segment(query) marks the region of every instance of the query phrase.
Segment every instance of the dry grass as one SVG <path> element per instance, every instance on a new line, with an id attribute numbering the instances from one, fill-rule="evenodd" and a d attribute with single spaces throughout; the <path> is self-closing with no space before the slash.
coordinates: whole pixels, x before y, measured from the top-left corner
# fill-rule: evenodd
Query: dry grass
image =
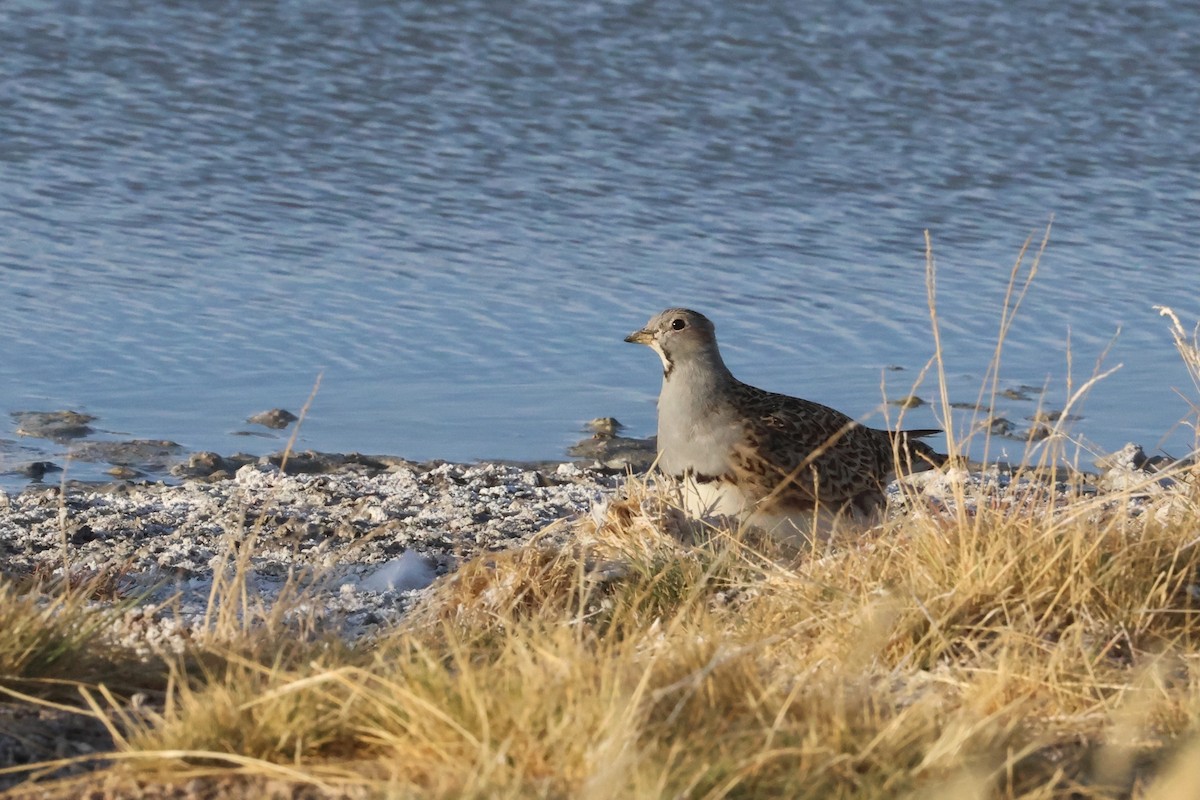
<path id="1" fill-rule="evenodd" d="M 1176 490 L 1147 499 L 1136 485 L 1116 494 L 1065 496 L 1037 487 L 1003 501 L 948 474 L 947 507 L 934 510 L 918 489 L 909 490 L 911 512 L 863 535 L 824 543 L 818 551 L 785 558 L 735 532 L 690 527 L 653 486 L 631 479 L 625 496 L 574 526 L 575 545 L 564 552 L 540 544 L 476 560 L 436 584 L 423 604 L 383 640 L 358 648 L 296 634 L 295 624 L 277 611 L 250 608 L 236 577 L 214 589 L 209 634 L 169 669 L 160 702 L 132 714 L 119 696 L 94 687 L 85 706 L 109 724 L 117 749 L 103 774 L 48 788 L 46 796 L 71 796 L 85 785 L 107 796 L 258 795 L 298 796 L 632 798 L 692 797 L 1167 798 L 1200 796 L 1200 499 L 1194 468 L 1178 468 Z M 34 605 L 0 594 L 0 614 L 12 607 L 68 644 L 16 648 L 12 627 L 0 625 L 0 675 L 55 661 L 9 652 L 78 652 L 93 640 L 70 630 L 76 607 Z M 1183 337 L 1180 351 L 1200 376 L 1200 349 Z M 1058 430 L 1041 452 L 1053 464 L 1066 437 Z M 104 678 L 90 670 L 75 678 L 96 687 Z"/>
<path id="2" fill-rule="evenodd" d="M 138 689 L 153 683 L 152 675 L 161 673 L 131 652 L 112 643 L 106 635 L 123 608 L 123 603 L 99 611 L 89 602 L 98 595 L 110 596 L 110 577 L 105 574 L 67 587 L 37 584 L 18 585 L 0 578 L 0 701 L 7 693 L 49 698 L 77 697 L 76 685 L 102 682 Z"/>
<path id="3" fill-rule="evenodd" d="M 311 641 L 263 647 L 259 636 L 236 653 L 229 644 L 200 644 L 220 658 L 204 668 L 177 666 L 164 705 L 136 717 L 108 708 L 120 754 L 106 780 L 190 781 L 199 776 L 288 780 L 330 793 L 442 797 L 821 797 L 934 796 L 1075 797 L 1148 796 L 1154 775 L 1184 764 L 1171 780 L 1200 780 L 1200 764 L 1187 758 L 1200 715 L 1199 551 L 1194 523 L 1160 525 L 1105 510 L 1096 498 L 1013 511 L 981 505 L 968 527 L 935 515 L 911 516 L 788 565 L 758 556 L 734 536 L 719 534 L 698 545 L 681 546 L 652 489 L 637 484 L 596 523 L 580 523 L 578 546 L 568 553 L 531 548 L 473 563 L 440 584 L 421 610 L 385 640 L 358 652 Z"/>

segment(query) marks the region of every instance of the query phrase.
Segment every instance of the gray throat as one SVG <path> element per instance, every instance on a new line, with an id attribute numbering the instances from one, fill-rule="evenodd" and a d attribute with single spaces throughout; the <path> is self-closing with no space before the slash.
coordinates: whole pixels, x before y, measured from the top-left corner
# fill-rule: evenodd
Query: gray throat
<path id="1" fill-rule="evenodd" d="M 668 357 L 660 397 L 660 407 L 664 398 L 670 397 L 673 403 L 681 402 L 694 412 L 700 410 L 697 406 L 709 406 L 727 394 L 736 381 L 717 353 L 710 357 L 687 359 L 680 362 Z"/>

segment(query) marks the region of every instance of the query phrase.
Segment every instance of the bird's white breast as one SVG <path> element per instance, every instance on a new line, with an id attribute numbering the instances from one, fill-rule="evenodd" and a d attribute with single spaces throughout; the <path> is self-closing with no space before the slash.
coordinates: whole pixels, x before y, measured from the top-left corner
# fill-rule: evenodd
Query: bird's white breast
<path id="1" fill-rule="evenodd" d="M 704 476 L 720 476 L 729 470 L 731 453 L 744 436 L 744 426 L 722 399 L 719 389 L 710 385 L 687 366 L 680 366 L 664 381 L 658 404 L 658 449 L 660 470 L 677 477 L 688 471 Z"/>

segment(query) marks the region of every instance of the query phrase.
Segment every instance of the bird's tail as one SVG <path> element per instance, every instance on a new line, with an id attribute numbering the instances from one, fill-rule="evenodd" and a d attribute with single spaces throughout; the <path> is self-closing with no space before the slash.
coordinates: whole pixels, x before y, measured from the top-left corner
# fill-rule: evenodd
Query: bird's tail
<path id="1" fill-rule="evenodd" d="M 896 449 L 901 463 L 909 469 L 917 471 L 944 465 L 948 460 L 948 456 L 937 452 L 929 445 L 918 439 L 943 433 L 938 429 L 914 429 L 916 430 L 889 431 L 894 445 L 898 445 Z"/>

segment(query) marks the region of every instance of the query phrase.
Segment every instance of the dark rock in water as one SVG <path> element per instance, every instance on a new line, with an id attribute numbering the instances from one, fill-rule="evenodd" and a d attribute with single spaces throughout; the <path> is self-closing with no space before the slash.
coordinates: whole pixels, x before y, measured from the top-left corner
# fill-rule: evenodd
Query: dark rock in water
<path id="1" fill-rule="evenodd" d="M 110 464 L 157 472 L 166 471 L 181 458 L 184 450 L 179 444 L 166 440 L 128 440 L 124 441 L 95 441 L 81 443 L 72 449 L 71 458 L 87 462 L 106 462 Z"/>
<path id="2" fill-rule="evenodd" d="M 594 436 L 580 441 L 568 448 L 568 454 L 576 457 L 592 460 L 597 467 L 620 470 L 632 469 L 641 472 L 647 470 L 656 457 L 656 438 L 642 439 L 620 436 L 617 432 L 625 427 L 613 417 L 602 417 L 590 421 L 585 427 L 594 432 Z"/>
<path id="3" fill-rule="evenodd" d="M 585 425 L 585 429 L 590 431 L 599 436 L 615 436 L 621 430 L 626 427 L 614 417 L 602 417 L 591 420 Z"/>
<path id="4" fill-rule="evenodd" d="M 1053 424 L 1061 420 L 1070 421 L 1078 421 L 1082 417 L 1072 414 L 1068 414 L 1061 410 L 1054 410 L 1052 411 L 1040 411 L 1026 418 L 1030 421 L 1044 425 Z"/>
<path id="5" fill-rule="evenodd" d="M 286 428 L 293 422 L 297 421 L 298 417 L 287 410 L 276 408 L 268 411 L 262 412 L 249 417 L 246 421 L 252 424 L 256 424 L 276 430 L 281 430 Z"/>
<path id="6" fill-rule="evenodd" d="M 1052 428 L 1044 424 L 1039 423 L 1031 427 L 1026 433 L 1025 438 L 1030 441 L 1040 441 L 1050 437 L 1053 432 Z"/>
<path id="7" fill-rule="evenodd" d="M 35 481 L 41 481 L 46 474 L 54 472 L 61 472 L 61 468 L 52 462 L 48 461 L 35 461 L 24 465 L 17 473 L 23 475 Z"/>
<path id="8" fill-rule="evenodd" d="M 289 453 L 276 453 L 263 456 L 258 463 L 271 465 L 281 469 L 286 474 L 317 474 L 328 473 L 340 465 L 339 457 L 331 454 L 325 454 L 314 451 L 305 451 Z"/>
<path id="9" fill-rule="evenodd" d="M 27 411 L 19 411 L 10 413 L 17 425 L 16 431 L 19 435 L 47 439 L 58 442 L 63 442 L 88 436 L 95 431 L 88 424 L 97 418 L 91 415 L 68 410 L 47 412 Z"/>
<path id="10" fill-rule="evenodd" d="M 218 471 L 229 471 L 229 461 L 217 453 L 209 451 L 204 451 L 190 455 L 187 463 L 177 465 L 171 469 L 172 474 L 183 477 L 197 477 L 206 476 Z"/>
<path id="11" fill-rule="evenodd" d="M 657 454 L 655 437 L 644 439 L 627 437 L 598 435 L 592 438 L 583 440 L 567 449 L 570 455 L 594 461 L 598 465 L 611 469 L 632 469 L 639 472 L 649 469 Z"/>
<path id="12" fill-rule="evenodd" d="M 991 409 L 975 402 L 958 401 L 950 403 L 951 408 L 957 409 L 990 413 Z"/>
<path id="13" fill-rule="evenodd" d="M 1053 435 L 1060 422 L 1076 420 L 1080 417 L 1064 413 L 1061 409 L 1054 411 L 1040 411 L 1026 418 L 1033 423 L 1023 437 L 1029 441 L 1038 441 L 1048 438 Z"/>
<path id="14" fill-rule="evenodd" d="M 144 477 L 145 474 L 127 465 L 119 464 L 111 467 L 104 472 L 115 478 L 122 480 L 130 480 L 140 477 Z"/>
<path id="15" fill-rule="evenodd" d="M 1032 400 L 1034 396 L 1042 394 L 1044 388 L 1025 384 L 1015 387 L 1006 388 L 1000 391 L 999 395 L 1007 399 L 1023 401 L 1027 401 Z"/>
<path id="16" fill-rule="evenodd" d="M 260 438 L 263 439 L 278 440 L 279 437 L 275 434 L 269 432 L 256 430 L 237 430 L 231 431 L 231 435 L 235 436 Z"/>
<path id="17" fill-rule="evenodd" d="M 989 434 L 1000 436 L 1011 437 L 1016 429 L 1015 424 L 1010 420 L 1004 417 L 997 416 L 989 419 L 986 424 Z"/>
<path id="18" fill-rule="evenodd" d="M 916 395 L 909 395 L 904 397 L 888 401 L 890 405 L 896 406 L 903 409 L 909 409 L 927 405 L 925 400 Z"/>

